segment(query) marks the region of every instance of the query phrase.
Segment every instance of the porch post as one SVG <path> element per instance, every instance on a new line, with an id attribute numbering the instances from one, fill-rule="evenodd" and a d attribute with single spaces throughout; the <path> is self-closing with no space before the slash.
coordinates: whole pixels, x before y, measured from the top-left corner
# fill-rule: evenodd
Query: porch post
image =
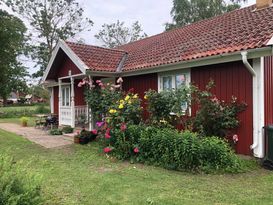
<path id="1" fill-rule="evenodd" d="M 59 89 L 59 96 L 58 94 L 59 104 L 58 102 L 59 106 L 59 110 L 58 108 L 59 112 L 59 125 L 61 125 L 61 113 L 62 99 L 62 90 L 61 86 L 62 80 L 60 79 L 58 79 Z"/>
<path id="2" fill-rule="evenodd" d="M 93 123 L 94 125 L 93 120 L 92 111 L 91 106 L 90 108 L 88 104 L 88 115 L 89 129 L 90 131 L 94 128 Z M 91 76 L 89 76 L 89 80 L 91 83 L 92 79 Z M 91 85 L 89 89 L 91 90 L 92 89 Z"/>
<path id="3" fill-rule="evenodd" d="M 75 98 L 74 85 L 74 79 L 73 77 L 69 78 L 71 79 L 71 127 L 74 128 L 75 128 L 75 101 L 74 96 Z"/>

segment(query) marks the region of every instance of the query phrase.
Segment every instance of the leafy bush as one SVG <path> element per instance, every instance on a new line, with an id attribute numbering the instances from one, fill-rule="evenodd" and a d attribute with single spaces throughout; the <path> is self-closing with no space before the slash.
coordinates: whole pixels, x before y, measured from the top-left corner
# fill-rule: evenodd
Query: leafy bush
<path id="1" fill-rule="evenodd" d="M 62 132 L 66 134 L 73 133 L 74 129 L 70 126 L 65 126 L 62 128 Z"/>
<path id="2" fill-rule="evenodd" d="M 29 120 L 29 118 L 25 117 L 21 117 L 20 119 L 21 123 L 26 123 L 26 125 Z"/>
<path id="3" fill-rule="evenodd" d="M 225 141 L 216 137 L 206 138 L 201 138 L 197 136 L 197 134 L 186 131 L 181 133 L 172 129 L 160 129 L 153 127 L 148 127 L 143 131 L 141 132 L 141 136 L 139 142 L 139 161 L 166 167 L 164 168 L 179 170 L 200 170 L 210 172 L 220 170 L 231 172 L 236 172 L 241 169 L 240 161 Z"/>
<path id="4" fill-rule="evenodd" d="M 63 135 L 62 130 L 58 129 L 53 129 L 49 131 L 50 135 L 62 135 L 62 133 Z"/>
<path id="5" fill-rule="evenodd" d="M 41 105 L 37 106 L 37 107 L 35 111 L 36 114 L 46 114 L 50 113 L 50 109 L 44 105 Z"/>
<path id="6" fill-rule="evenodd" d="M 0 155 L 0 204 L 7 205 L 37 205 L 42 204 L 41 187 L 38 180 L 36 176 L 31 175 L 25 170 L 13 161 L 11 158 L 4 155 Z"/>

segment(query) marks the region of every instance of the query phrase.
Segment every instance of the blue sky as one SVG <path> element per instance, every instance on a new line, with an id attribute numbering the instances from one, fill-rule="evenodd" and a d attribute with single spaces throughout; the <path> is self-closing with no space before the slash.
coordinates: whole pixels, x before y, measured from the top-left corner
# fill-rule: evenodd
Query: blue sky
<path id="1" fill-rule="evenodd" d="M 86 16 L 93 20 L 94 24 L 91 30 L 92 31 L 80 33 L 78 37 L 84 39 L 86 43 L 96 45 L 102 45 L 94 36 L 101 28 L 104 23 L 112 23 L 118 21 L 116 20 L 124 21 L 129 27 L 133 22 L 138 21 L 142 24 L 143 29 L 149 36 L 154 35 L 160 33 L 164 31 L 164 24 L 171 21 L 170 11 L 172 7 L 172 0 L 78 0 L 81 6 L 85 11 Z M 248 0 L 243 6 L 254 4 L 257 0 Z M 36 72 L 34 68 L 30 68 L 30 73 Z M 27 67 L 32 67 L 30 63 Z M 1 5 L 0 8 L 4 8 Z"/>

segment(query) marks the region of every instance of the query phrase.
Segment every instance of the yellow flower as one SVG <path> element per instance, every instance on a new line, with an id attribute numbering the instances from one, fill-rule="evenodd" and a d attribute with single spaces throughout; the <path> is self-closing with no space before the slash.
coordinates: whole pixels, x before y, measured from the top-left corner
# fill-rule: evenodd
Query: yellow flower
<path id="1" fill-rule="evenodd" d="M 147 100 L 148 98 L 147 94 L 146 96 L 145 94 L 144 99 Z"/>
<path id="2" fill-rule="evenodd" d="M 160 120 L 160 123 L 167 124 L 167 121 L 163 119 L 164 120 Z"/>
<path id="3" fill-rule="evenodd" d="M 109 113 L 113 114 L 117 112 L 118 111 L 114 109 L 110 109 L 109 112 Z"/>
<path id="4" fill-rule="evenodd" d="M 122 100 L 118 101 L 122 104 L 124 104 L 124 100 Z"/>
<path id="5" fill-rule="evenodd" d="M 128 104 L 132 104 L 132 101 L 130 100 L 129 99 Z"/>
<path id="6" fill-rule="evenodd" d="M 133 97 L 134 99 L 138 98 L 138 94 L 135 94 Z"/>
<path id="7" fill-rule="evenodd" d="M 123 103 L 122 105 L 121 103 L 119 106 L 119 109 L 123 109 L 124 107 Z"/>
<path id="8" fill-rule="evenodd" d="M 127 101 L 131 98 L 130 97 L 128 94 L 125 98 L 125 101 Z"/>

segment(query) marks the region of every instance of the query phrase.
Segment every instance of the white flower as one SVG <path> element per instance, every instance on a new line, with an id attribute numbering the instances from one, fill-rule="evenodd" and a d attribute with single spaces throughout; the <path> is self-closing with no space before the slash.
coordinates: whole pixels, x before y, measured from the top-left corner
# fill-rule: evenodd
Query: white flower
<path id="1" fill-rule="evenodd" d="M 118 85 L 119 84 L 123 82 L 123 80 L 120 76 L 117 81 Z"/>

